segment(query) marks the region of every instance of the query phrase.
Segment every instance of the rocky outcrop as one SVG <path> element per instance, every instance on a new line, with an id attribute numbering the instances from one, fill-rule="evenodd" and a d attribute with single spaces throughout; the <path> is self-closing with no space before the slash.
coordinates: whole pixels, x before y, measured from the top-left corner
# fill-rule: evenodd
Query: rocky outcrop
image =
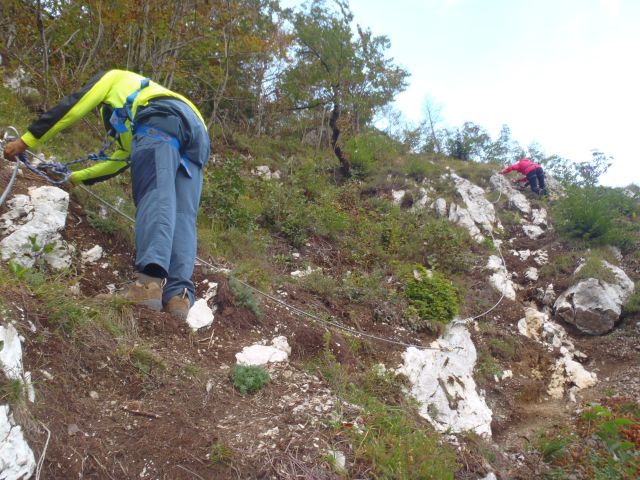
<path id="1" fill-rule="evenodd" d="M 451 172 L 450 176 L 453 180 L 457 191 L 464 201 L 466 208 L 474 222 L 481 226 L 485 232 L 492 232 L 496 220 L 496 216 L 494 206 L 491 202 L 486 199 L 485 192 L 482 188 Z"/>
<path id="2" fill-rule="evenodd" d="M 612 330 L 620 317 L 623 305 L 634 291 L 634 284 L 623 270 L 603 260 L 603 265 L 611 271 L 616 279 L 616 283 L 609 283 L 605 281 L 593 278 L 589 278 L 581 281 L 571 287 L 559 296 L 554 305 L 555 315 L 564 321 L 574 325 L 583 332 L 592 335 L 602 335 Z"/>
<path id="3" fill-rule="evenodd" d="M 554 398 L 562 398 L 568 392 L 570 399 L 575 402 L 575 393 L 579 390 L 593 386 L 597 381 L 597 374 L 588 371 L 575 359 L 584 359 L 585 355 L 577 350 L 563 328 L 550 320 L 548 315 L 533 308 L 525 308 L 525 317 L 518 322 L 518 329 L 521 334 L 545 345 L 548 349 L 556 352 L 557 357 L 546 392 Z"/>
<path id="4" fill-rule="evenodd" d="M 23 195 L 16 195 L 8 202 L 9 210 L 1 218 L 1 230 L 6 236 L 0 243 L 1 254 L 4 261 L 12 260 L 23 267 L 32 267 L 38 258 L 42 258 L 54 269 L 68 268 L 71 264 L 71 254 L 74 249 L 62 239 L 60 232 L 65 228 L 69 199 L 69 194 L 63 190 L 53 186 L 43 186 L 29 189 L 29 196 Z"/>
<path id="5" fill-rule="evenodd" d="M 34 455 L 26 441 L 21 427 L 15 422 L 9 405 L 0 405 L 0 479 L 15 479 L 30 478 L 34 471 L 36 466 Z M 31 403 L 35 400 L 35 395 L 31 381 L 31 372 L 23 372 L 22 351 L 20 336 L 14 326 L 10 324 L 6 326 L 0 324 L 0 368 L 6 378 L 20 381 Z"/>
<path id="6" fill-rule="evenodd" d="M 509 204 L 515 207 L 525 215 L 529 215 L 531 212 L 531 207 L 529 202 L 525 195 L 513 187 L 511 183 L 504 175 L 494 174 L 489 180 L 492 187 L 507 198 Z"/>
<path id="7" fill-rule="evenodd" d="M 498 291 L 507 298 L 513 301 L 516 299 L 515 287 L 511 279 L 511 277 L 500 257 L 493 255 L 489 259 L 486 268 L 494 272 L 489 279 L 490 284 Z"/>
<path id="8" fill-rule="evenodd" d="M 446 201 L 445 199 L 440 197 L 436 199 L 432 206 L 433 206 L 434 209 L 437 216 L 442 218 L 447 216 Z"/>
<path id="9" fill-rule="evenodd" d="M 485 239 L 480 230 L 476 225 L 468 210 L 454 203 L 450 203 L 448 220 L 468 230 L 471 236 L 480 243 Z"/>
<path id="10" fill-rule="evenodd" d="M 408 348 L 403 355 L 404 364 L 400 367 L 399 372 L 407 376 L 412 385 L 410 394 L 420 403 L 420 415 L 424 417 L 439 431 L 449 431 L 455 433 L 469 431 L 485 436 L 491 436 L 491 427 L 492 413 L 482 396 L 477 392 L 473 374 L 477 353 L 469 332 L 464 324 L 456 323 L 449 326 L 443 336 L 431 344 L 429 349 Z"/>

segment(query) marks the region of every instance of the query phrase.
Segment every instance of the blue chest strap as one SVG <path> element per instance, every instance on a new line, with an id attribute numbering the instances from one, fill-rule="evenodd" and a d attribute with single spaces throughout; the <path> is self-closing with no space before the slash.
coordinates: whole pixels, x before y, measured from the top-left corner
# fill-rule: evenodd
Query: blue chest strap
<path id="1" fill-rule="evenodd" d="M 190 161 L 200 169 L 200 165 L 192 161 L 181 153 L 181 146 L 179 140 L 174 136 L 160 129 L 143 124 L 139 124 L 134 126 L 134 134 L 149 137 L 166 143 L 176 149 L 180 155 L 180 166 L 188 177 L 193 178 L 188 165 Z"/>
<path id="2" fill-rule="evenodd" d="M 134 128 L 132 113 L 132 106 L 140 91 L 149 86 L 150 81 L 147 77 L 141 80 L 140 87 L 135 91 L 129 95 L 127 97 L 123 106 L 119 108 L 114 108 L 113 112 L 110 118 L 110 123 L 118 134 L 124 133 Z M 126 124 L 127 119 L 130 124 L 130 129 Z"/>

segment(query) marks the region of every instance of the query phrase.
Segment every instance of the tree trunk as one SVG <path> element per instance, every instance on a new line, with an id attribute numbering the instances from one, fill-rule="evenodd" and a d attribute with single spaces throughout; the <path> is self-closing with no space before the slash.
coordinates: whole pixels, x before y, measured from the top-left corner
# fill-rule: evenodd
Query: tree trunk
<path id="1" fill-rule="evenodd" d="M 338 140 L 341 133 L 338 124 L 341 113 L 341 109 L 337 94 L 334 95 L 333 107 L 329 121 L 329 125 L 332 131 L 331 143 L 333 150 L 341 165 L 340 171 L 345 178 L 349 178 L 351 175 L 349 162 L 338 144 Z"/>

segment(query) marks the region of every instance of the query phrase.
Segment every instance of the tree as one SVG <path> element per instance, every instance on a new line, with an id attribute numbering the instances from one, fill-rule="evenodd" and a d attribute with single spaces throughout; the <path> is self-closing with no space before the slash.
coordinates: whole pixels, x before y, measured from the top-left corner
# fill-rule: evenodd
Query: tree
<path id="1" fill-rule="evenodd" d="M 457 128 L 452 131 L 448 131 L 444 142 L 447 154 L 454 158 L 462 160 L 478 160 L 482 158 L 485 151 L 491 140 L 489 135 L 484 128 L 471 122 L 465 122 L 461 128 Z"/>
<path id="2" fill-rule="evenodd" d="M 280 86 L 282 91 L 291 102 L 290 110 L 298 113 L 308 110 L 319 110 L 330 107 L 329 124 L 331 131 L 331 146 L 340 163 L 342 175 L 350 177 L 350 162 L 341 146 L 341 133 L 346 126 L 356 132 L 365 124 L 371 120 L 376 110 L 390 102 L 396 93 L 405 88 L 407 72 L 394 64 L 384 55 L 389 46 L 389 40 L 383 36 L 373 36 L 370 31 L 358 27 L 355 39 L 351 29 L 353 16 L 345 0 L 335 0 L 333 9 L 323 0 L 313 0 L 306 8 L 296 12 L 287 12 L 293 24 L 293 49 L 294 59 L 284 75 Z"/>
<path id="3" fill-rule="evenodd" d="M 511 138 L 511 133 L 509 128 L 505 123 L 502 127 L 498 138 L 487 146 L 485 150 L 485 161 L 502 165 L 511 163 L 522 155 L 522 149 L 516 141 Z"/>
<path id="4" fill-rule="evenodd" d="M 438 154 L 442 152 L 441 142 L 438 133 L 436 132 L 435 125 L 442 119 L 440 118 L 442 107 L 435 104 L 434 100 L 430 98 L 426 98 L 423 109 L 425 114 L 425 122 L 427 127 L 428 125 L 429 132 L 426 136 L 425 145 L 425 150 L 429 152 L 438 153 Z"/>

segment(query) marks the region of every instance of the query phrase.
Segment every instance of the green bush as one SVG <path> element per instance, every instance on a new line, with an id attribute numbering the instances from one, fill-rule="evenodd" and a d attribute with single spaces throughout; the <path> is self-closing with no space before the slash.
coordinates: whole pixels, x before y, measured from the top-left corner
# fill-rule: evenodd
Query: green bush
<path id="1" fill-rule="evenodd" d="M 216 168 L 208 168 L 204 170 L 204 178 L 202 196 L 202 212 L 215 223 L 220 225 L 224 228 L 234 227 L 243 230 L 249 230 L 254 226 L 254 220 L 249 212 L 244 206 L 244 202 L 240 200 L 247 190 L 246 182 L 241 175 L 243 160 L 238 157 L 228 157 L 222 159 Z"/>
<path id="2" fill-rule="evenodd" d="M 567 187 L 565 196 L 558 201 L 552 211 L 559 232 L 566 238 L 583 241 L 590 245 L 603 245 L 607 244 L 628 247 L 632 244 L 632 230 L 637 231 L 637 226 L 628 221 L 630 217 L 634 217 L 638 212 L 638 203 L 626 196 L 621 189 L 594 186 L 582 187 L 573 185 Z"/>
<path id="3" fill-rule="evenodd" d="M 640 451 L 634 437 L 634 432 L 640 420 L 640 407 L 636 402 L 624 397 L 603 398 L 602 404 L 593 404 L 582 412 L 576 421 L 576 427 L 570 434 L 562 430 L 555 434 L 547 432 L 540 435 L 536 445 L 546 463 L 553 468 L 554 478 L 618 479 L 622 480 L 638 478 L 639 469 Z"/>
<path id="4" fill-rule="evenodd" d="M 312 222 L 306 207 L 306 199 L 302 190 L 294 186 L 271 183 L 264 186 L 263 195 L 263 209 L 259 219 L 260 224 L 271 232 L 284 238 L 295 247 L 299 247 L 305 243 L 310 233 Z"/>
<path id="5" fill-rule="evenodd" d="M 377 303 L 394 298 L 394 292 L 390 289 L 385 287 L 385 274 L 383 270 L 377 269 L 370 273 L 364 272 L 352 272 L 343 278 L 340 291 L 340 295 L 351 302 L 362 303 Z"/>
<path id="6" fill-rule="evenodd" d="M 423 225 L 415 225 L 413 229 L 409 227 L 405 229 L 407 237 L 400 249 L 400 256 L 405 259 L 421 263 L 442 271 L 457 273 L 466 271 L 471 259 L 471 250 L 472 240 L 467 231 L 442 219 L 430 219 Z"/>
<path id="7" fill-rule="evenodd" d="M 270 377 L 268 373 L 264 368 L 257 366 L 248 366 L 237 364 L 232 368 L 231 375 L 231 380 L 234 387 L 241 395 L 251 394 L 260 390 L 270 381 Z"/>
<path id="8" fill-rule="evenodd" d="M 430 330 L 435 328 L 435 324 L 448 324 L 457 314 L 459 310 L 459 296 L 455 287 L 448 279 L 438 272 L 429 272 L 422 266 L 417 265 L 414 269 L 413 275 L 408 278 L 404 293 L 410 304 L 407 313 L 409 324 L 417 331 Z"/>
<path id="9" fill-rule="evenodd" d="M 431 161 L 429 161 L 427 157 L 422 155 L 421 156 L 413 155 L 408 158 L 403 166 L 403 170 L 406 175 L 412 178 L 417 182 L 421 182 L 425 179 L 433 179 L 439 177 L 447 171 L 443 167 Z"/>
<path id="10" fill-rule="evenodd" d="M 625 304 L 623 308 L 625 315 L 632 315 L 636 314 L 640 312 L 640 290 L 637 284 L 634 292 L 629 298 Z"/>
<path id="11" fill-rule="evenodd" d="M 385 134 L 378 132 L 367 132 L 351 138 L 345 145 L 344 150 L 351 160 L 352 175 L 357 178 L 364 178 L 376 171 L 382 166 L 389 163 L 398 153 L 398 143 Z"/>
<path id="12" fill-rule="evenodd" d="M 338 287 L 337 281 L 333 277 L 326 275 L 321 271 L 317 270 L 301 278 L 300 281 L 301 286 L 307 291 L 316 295 L 322 299 L 327 300 L 333 298 L 336 294 Z"/>
<path id="13" fill-rule="evenodd" d="M 237 306 L 250 311 L 259 317 L 261 313 L 258 303 L 252 291 L 247 287 L 231 276 L 229 279 L 229 286 L 233 294 Z"/>

